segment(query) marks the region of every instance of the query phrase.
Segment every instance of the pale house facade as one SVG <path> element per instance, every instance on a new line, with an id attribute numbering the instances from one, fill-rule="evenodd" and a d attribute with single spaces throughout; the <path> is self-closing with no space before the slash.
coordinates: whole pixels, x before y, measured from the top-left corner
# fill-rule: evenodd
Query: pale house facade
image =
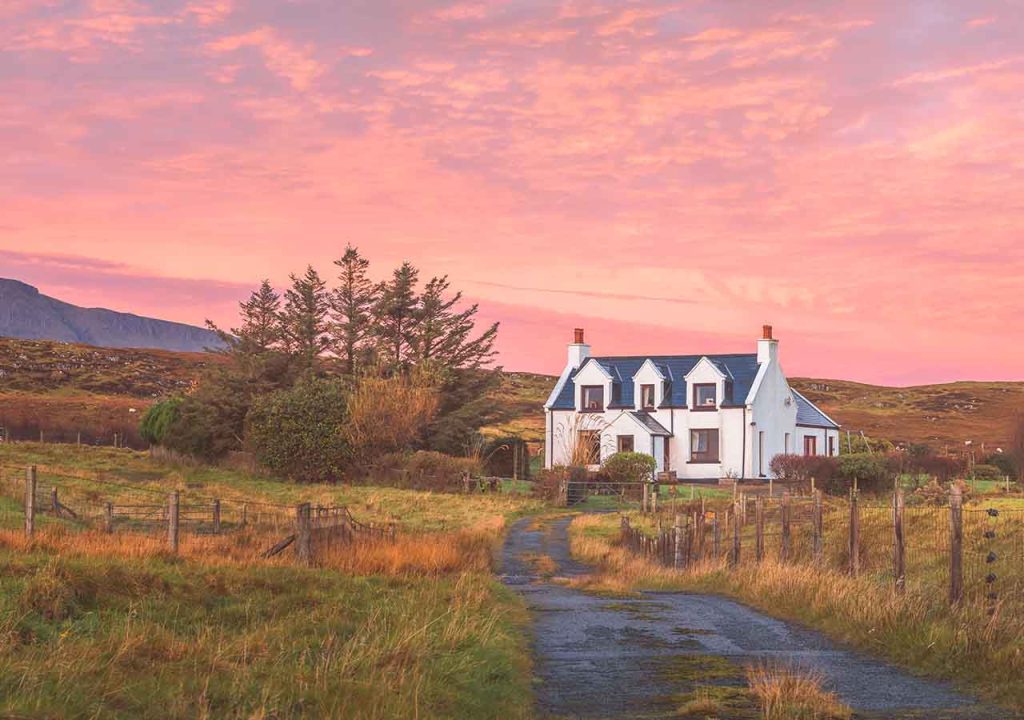
<path id="1" fill-rule="evenodd" d="M 771 475 L 770 462 L 777 454 L 836 455 L 839 450 L 839 425 L 789 385 L 779 361 L 779 344 L 766 324 L 754 354 L 592 357 L 582 329 L 575 330 L 574 342 L 568 346 L 568 362 L 545 405 L 545 466 L 581 464 L 596 468 L 614 452 L 629 450 L 653 455 L 659 472 L 673 472 L 680 480 L 765 479 Z"/>

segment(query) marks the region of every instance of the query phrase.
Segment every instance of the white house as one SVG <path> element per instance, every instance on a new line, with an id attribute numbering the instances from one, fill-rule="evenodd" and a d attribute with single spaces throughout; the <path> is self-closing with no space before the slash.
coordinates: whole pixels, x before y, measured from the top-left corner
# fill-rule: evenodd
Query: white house
<path id="1" fill-rule="evenodd" d="M 772 458 L 779 454 L 838 455 L 840 426 L 789 385 L 778 359 L 778 341 L 772 337 L 772 327 L 765 325 L 755 354 L 593 357 L 582 330 L 576 328 L 574 342 L 568 346 L 568 362 L 546 403 L 545 466 L 580 464 L 595 466 L 617 451 L 630 450 L 652 454 L 660 471 L 674 471 L 678 479 L 701 480 L 728 478 L 747 479 L 768 478 Z"/>

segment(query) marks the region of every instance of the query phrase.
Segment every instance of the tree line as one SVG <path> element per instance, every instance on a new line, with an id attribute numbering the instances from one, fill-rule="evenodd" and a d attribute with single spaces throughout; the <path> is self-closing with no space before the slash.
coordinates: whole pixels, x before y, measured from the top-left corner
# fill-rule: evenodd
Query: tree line
<path id="1" fill-rule="evenodd" d="M 189 393 L 162 401 L 143 417 L 141 432 L 147 441 L 206 460 L 215 460 L 234 450 L 251 450 L 264 466 L 299 479 L 328 480 L 367 470 L 383 455 L 417 448 L 462 455 L 475 443 L 478 429 L 493 419 L 495 410 L 491 394 L 500 382 L 500 369 L 493 367 L 498 322 L 477 329 L 478 305 L 465 303 L 461 292 L 453 291 L 446 275 L 420 282 L 418 269 L 406 261 L 381 282 L 371 279 L 369 261 L 351 244 L 335 263 L 334 281 L 329 283 L 310 265 L 302 275 L 290 275 L 290 284 L 281 294 L 266 279 L 239 306 L 239 325 L 225 330 L 208 321 L 223 343 L 224 362 L 207 372 Z"/>

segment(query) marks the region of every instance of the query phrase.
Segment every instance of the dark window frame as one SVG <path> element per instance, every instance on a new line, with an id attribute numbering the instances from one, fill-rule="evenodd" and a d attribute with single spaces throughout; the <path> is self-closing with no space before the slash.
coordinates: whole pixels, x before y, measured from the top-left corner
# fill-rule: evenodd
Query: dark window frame
<path id="1" fill-rule="evenodd" d="M 690 464 L 717 464 L 721 462 L 720 432 L 718 428 L 696 428 L 690 430 Z M 709 433 L 708 450 L 701 452 L 694 450 L 698 443 L 694 442 L 695 435 L 701 433 Z"/>
<path id="2" fill-rule="evenodd" d="M 616 448 L 617 452 L 635 452 L 635 435 L 617 435 L 616 442 Z M 623 447 L 625 440 L 628 440 L 628 448 Z"/>
<path id="3" fill-rule="evenodd" d="M 816 435 L 804 435 L 804 456 L 809 457 L 818 456 L 817 439 L 818 439 Z"/>
<path id="4" fill-rule="evenodd" d="M 582 385 L 580 392 L 581 412 L 604 412 L 605 408 L 605 385 Z M 587 407 L 587 396 L 588 390 L 597 390 L 600 394 L 600 406 L 596 408 Z"/>
<path id="5" fill-rule="evenodd" d="M 654 410 L 656 406 L 656 388 L 655 384 L 640 384 L 640 407 L 644 410 Z M 646 404 L 644 394 L 649 390 L 650 396 L 650 404 Z"/>
<path id="6" fill-rule="evenodd" d="M 693 385 L 692 409 L 696 411 L 714 411 L 718 409 L 718 404 L 717 383 L 697 383 Z M 714 394 L 714 403 L 711 405 L 705 405 L 699 404 L 698 400 L 700 389 L 711 388 Z"/>

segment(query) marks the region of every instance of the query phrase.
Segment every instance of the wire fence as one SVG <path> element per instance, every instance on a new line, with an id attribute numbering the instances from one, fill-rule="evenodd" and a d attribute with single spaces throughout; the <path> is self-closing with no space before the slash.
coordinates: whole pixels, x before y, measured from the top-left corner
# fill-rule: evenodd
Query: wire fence
<path id="1" fill-rule="evenodd" d="M 363 540 L 393 541 L 398 530 L 393 523 L 377 524 L 356 520 L 347 507 L 305 503 L 286 505 L 248 498 L 216 498 L 189 489 L 165 491 L 105 478 L 96 473 L 67 474 L 40 467 L 0 466 L 0 529 L 23 531 L 28 538 L 56 531 L 64 543 L 72 547 L 99 533 L 111 539 L 157 542 L 174 554 L 186 546 L 189 552 L 229 555 L 237 558 L 266 559 L 290 550 L 303 562 L 313 563 L 324 553 Z"/>
<path id="2" fill-rule="evenodd" d="M 683 569 L 697 563 L 718 562 L 734 566 L 770 561 L 804 564 L 841 571 L 891 585 L 895 591 L 946 595 L 951 603 L 987 603 L 993 611 L 997 605 L 1024 607 L 1024 508 L 964 507 L 959 490 L 953 489 L 945 504 L 917 504 L 907 507 L 902 492 L 885 499 L 866 499 L 854 494 L 847 499 L 827 498 L 818 492 L 809 497 L 759 497 L 719 503 L 689 503 L 660 512 L 655 507 L 638 522 L 622 515 L 621 542 L 624 547 L 666 566 Z"/>

